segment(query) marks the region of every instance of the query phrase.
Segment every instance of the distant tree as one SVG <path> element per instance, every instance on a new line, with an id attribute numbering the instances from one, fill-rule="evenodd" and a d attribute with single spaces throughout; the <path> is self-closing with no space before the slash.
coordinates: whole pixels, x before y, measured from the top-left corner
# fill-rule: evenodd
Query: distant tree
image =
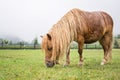
<path id="1" fill-rule="evenodd" d="M 119 44 L 117 40 L 115 38 L 114 43 L 114 47 L 117 48 L 119 47 Z"/>
<path id="2" fill-rule="evenodd" d="M 20 41 L 22 42 L 19 42 L 20 46 L 21 49 L 23 45 L 24 47 L 24 41 Z"/>
<path id="3" fill-rule="evenodd" d="M 4 45 L 7 46 L 9 42 L 7 39 L 4 39 L 3 42 Z"/>
<path id="4" fill-rule="evenodd" d="M 9 41 L 6 39 L 0 39 L 0 43 L 2 46 L 3 48 L 3 46 L 8 44 Z"/>
<path id="5" fill-rule="evenodd" d="M 2 46 L 3 48 L 4 41 L 3 43 L 3 39 L 0 39 L 0 43 Z"/>
<path id="6" fill-rule="evenodd" d="M 117 37 L 118 38 L 120 39 L 120 34 L 118 34 Z"/>
<path id="7" fill-rule="evenodd" d="M 34 48 L 35 50 L 37 43 L 38 45 L 38 40 L 36 36 L 34 40 L 33 39 L 34 44 Z"/>
<path id="8" fill-rule="evenodd" d="M 11 41 L 9 41 L 9 45 L 12 45 L 14 43 Z"/>
<path id="9" fill-rule="evenodd" d="M 3 40 L 6 45 L 7 45 L 9 41 L 6 39 L 4 40 Z"/>

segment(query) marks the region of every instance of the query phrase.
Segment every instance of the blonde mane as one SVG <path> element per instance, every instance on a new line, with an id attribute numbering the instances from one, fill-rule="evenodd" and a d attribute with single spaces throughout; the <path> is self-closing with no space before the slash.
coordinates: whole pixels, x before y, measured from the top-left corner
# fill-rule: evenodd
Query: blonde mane
<path id="1" fill-rule="evenodd" d="M 81 19 L 83 19 L 81 15 L 79 15 L 83 13 L 83 12 L 77 9 L 73 9 L 70 11 L 60 19 L 57 23 L 58 24 L 53 25 L 52 29 L 49 29 L 51 30 L 47 33 L 50 34 L 52 38 L 53 50 L 53 51 L 56 51 L 52 53 L 55 53 L 54 55 L 56 54 L 57 55 L 56 53 L 59 53 L 61 55 L 67 51 L 69 47 L 71 42 L 74 41 L 76 41 L 78 32 L 78 30 L 82 32 L 83 27 L 82 29 L 81 26 L 82 24 L 83 26 L 82 22 L 83 20 Z"/>

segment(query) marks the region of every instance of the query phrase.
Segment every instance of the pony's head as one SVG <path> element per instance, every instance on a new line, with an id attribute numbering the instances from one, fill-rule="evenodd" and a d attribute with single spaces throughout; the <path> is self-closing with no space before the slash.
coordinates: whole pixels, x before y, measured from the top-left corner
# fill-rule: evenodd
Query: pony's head
<path id="1" fill-rule="evenodd" d="M 44 51 L 45 55 L 45 63 L 47 67 L 53 67 L 55 65 L 55 61 L 52 56 L 53 55 L 53 51 L 52 38 L 50 34 L 45 34 L 47 35 L 42 36 L 42 50 Z"/>

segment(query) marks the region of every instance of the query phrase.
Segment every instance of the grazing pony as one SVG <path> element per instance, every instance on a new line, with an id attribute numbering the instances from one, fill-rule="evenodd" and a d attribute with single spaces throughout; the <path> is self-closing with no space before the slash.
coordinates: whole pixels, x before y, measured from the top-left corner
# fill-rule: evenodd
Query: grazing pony
<path id="1" fill-rule="evenodd" d="M 70 44 L 72 41 L 76 41 L 78 44 L 79 62 L 80 67 L 83 63 L 83 58 L 82 53 L 84 44 L 89 44 L 94 42 L 99 41 L 103 48 L 104 52 L 104 57 L 101 63 L 101 65 L 103 65 L 107 63 L 110 58 L 111 60 L 112 55 L 111 50 L 112 52 L 112 46 L 113 28 L 113 21 L 111 17 L 111 16 L 106 13 L 102 11 L 89 12 L 80 10 L 75 8 L 71 10 L 66 14 L 55 24 L 53 26 L 49 31 L 48 33 L 43 36 L 42 37 L 42 48 L 45 53 L 45 63 L 47 67 L 53 67 L 54 65 L 59 63 L 59 57 L 65 53 L 66 53 L 66 61 L 65 65 L 66 65 L 70 64 L 70 60 L 69 56 L 70 50 Z"/>

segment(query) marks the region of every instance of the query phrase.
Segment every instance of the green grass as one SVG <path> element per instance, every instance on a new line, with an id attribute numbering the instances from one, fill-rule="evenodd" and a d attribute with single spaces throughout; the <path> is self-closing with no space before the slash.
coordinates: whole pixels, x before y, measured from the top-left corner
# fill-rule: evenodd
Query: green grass
<path id="1" fill-rule="evenodd" d="M 120 80 L 120 50 L 118 49 L 113 49 L 113 58 L 111 62 L 103 66 L 100 65 L 100 63 L 102 59 L 103 55 L 103 51 L 101 50 L 97 50 L 93 49 L 91 50 L 84 50 L 84 64 L 82 67 L 78 67 L 77 65 L 79 58 L 77 51 L 78 50 L 71 50 L 71 56 L 70 54 L 71 60 L 71 64 L 67 67 L 63 67 L 63 66 L 65 59 L 63 58 L 60 65 L 57 65 L 52 68 L 47 68 L 44 63 L 44 54 L 40 51 L 42 50 L 0 50 L 0 80 Z"/>

